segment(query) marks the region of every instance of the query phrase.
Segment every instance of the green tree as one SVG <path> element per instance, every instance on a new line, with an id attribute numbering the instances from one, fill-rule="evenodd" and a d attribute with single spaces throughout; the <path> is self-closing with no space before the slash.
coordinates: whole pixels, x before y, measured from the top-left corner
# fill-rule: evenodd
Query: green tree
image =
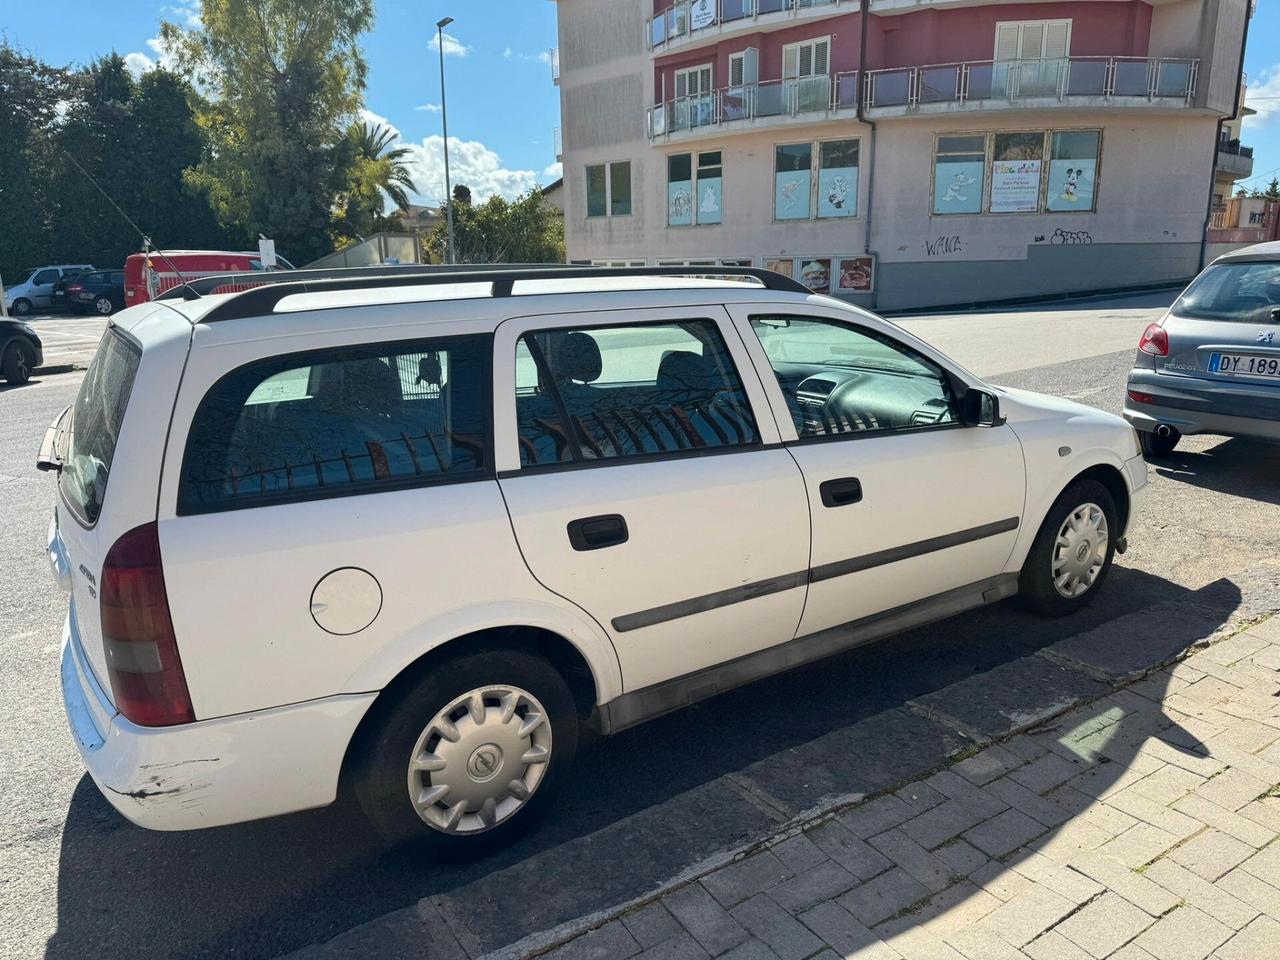
<path id="1" fill-rule="evenodd" d="M 39 146 L 56 122 L 60 108 L 70 94 L 71 83 L 68 71 L 50 66 L 0 40 L 0 226 L 0 277 L 9 284 L 18 281 L 20 271 L 49 260 L 51 252 L 51 234 L 48 219 L 49 184 L 44 165 L 47 155 Z"/>
<path id="2" fill-rule="evenodd" d="M 347 164 L 352 155 L 346 145 L 346 130 L 359 106 L 367 72 L 358 37 L 373 24 L 372 0 L 314 0 L 304 5 L 285 0 L 203 0 L 201 11 L 202 29 L 187 31 L 165 21 L 161 34 L 183 72 L 213 99 L 200 113 L 199 122 L 212 141 L 212 151 L 190 178 L 191 182 L 207 194 L 219 213 L 252 237 L 260 233 L 275 239 L 280 253 L 302 264 L 332 249 L 329 228 L 334 204 L 346 185 Z"/>
<path id="3" fill-rule="evenodd" d="M 417 191 L 405 160 L 411 153 L 408 147 L 396 146 L 397 133 L 384 124 L 370 124 L 362 120 L 348 128 L 347 182 L 345 190 L 338 200 L 338 212 L 334 219 L 334 232 L 342 239 L 353 240 L 384 230 L 401 229 L 397 215 L 386 216 L 385 210 L 388 198 L 397 211 L 407 211 L 409 207 L 409 194 Z"/>
<path id="4" fill-rule="evenodd" d="M 1276 200 L 1280 200 L 1280 179 L 1273 176 L 1265 191 L 1262 195 L 1267 199 Z"/>
<path id="5" fill-rule="evenodd" d="M 479 204 L 454 203 L 456 261 L 460 263 L 562 263 L 564 259 L 564 240 L 563 221 L 554 207 L 547 203 L 540 188 L 535 187 L 512 202 L 496 195 Z M 447 224 L 443 219 L 434 228 L 426 242 L 434 260 L 446 260 Z"/>

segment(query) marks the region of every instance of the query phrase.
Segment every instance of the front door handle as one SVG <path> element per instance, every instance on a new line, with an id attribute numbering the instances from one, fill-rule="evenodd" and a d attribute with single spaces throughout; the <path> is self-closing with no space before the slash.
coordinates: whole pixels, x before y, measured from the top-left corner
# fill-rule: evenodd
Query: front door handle
<path id="1" fill-rule="evenodd" d="M 827 507 L 837 507 L 860 502 L 863 495 L 862 487 L 859 478 L 848 477 L 828 480 L 820 485 L 820 495 L 823 505 Z"/>
<path id="2" fill-rule="evenodd" d="M 589 517 L 571 521 L 567 527 L 570 543 L 576 551 L 588 551 L 621 544 L 627 542 L 629 534 L 624 516 L 615 514 Z"/>

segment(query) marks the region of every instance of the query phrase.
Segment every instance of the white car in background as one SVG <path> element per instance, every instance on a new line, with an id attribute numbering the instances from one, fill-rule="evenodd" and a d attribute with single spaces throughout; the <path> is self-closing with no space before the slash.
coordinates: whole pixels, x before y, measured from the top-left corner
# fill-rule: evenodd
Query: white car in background
<path id="1" fill-rule="evenodd" d="M 36 268 L 25 273 L 18 282 L 7 286 L 4 291 L 4 304 L 7 312 L 18 317 L 26 317 L 38 309 L 46 309 L 53 305 L 53 295 L 54 285 L 61 280 L 77 276 L 95 270 L 91 264 L 63 264 Z"/>
<path id="2" fill-rule="evenodd" d="M 61 674 L 70 726 L 88 769 L 111 803 L 136 824 L 166 831 L 224 824 L 329 804 L 348 775 L 368 816 L 391 842 L 414 838 L 447 854 L 475 854 L 507 841 L 546 808 L 573 761 L 581 724 L 612 733 L 728 688 L 1017 593 L 1050 616 L 1076 611 L 1100 590 L 1147 481 L 1133 430 L 1120 418 L 1064 400 L 990 387 L 896 325 L 765 271 L 731 268 L 503 271 L 441 275 L 410 266 L 401 273 L 331 280 L 295 274 L 242 293 L 194 297 L 213 279 L 114 316 L 76 402 L 48 432 L 40 462 L 60 472 L 48 554 L 70 598 Z M 671 276 L 721 272 L 737 280 Z"/>

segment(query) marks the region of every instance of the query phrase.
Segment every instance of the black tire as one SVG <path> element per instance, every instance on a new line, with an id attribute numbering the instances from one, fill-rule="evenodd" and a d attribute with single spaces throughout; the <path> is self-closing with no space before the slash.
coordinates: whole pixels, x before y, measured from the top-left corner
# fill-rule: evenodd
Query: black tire
<path id="1" fill-rule="evenodd" d="M 572 694 L 562 675 L 547 661 L 522 649 L 480 649 L 428 667 L 399 690 L 389 690 L 377 704 L 352 749 L 351 769 L 353 788 L 364 813 L 389 848 L 410 843 L 435 859 L 452 861 L 476 858 L 507 845 L 536 823 L 545 812 L 570 771 L 578 747 L 579 719 Z M 492 827 L 475 833 L 448 834 L 422 820 L 410 799 L 408 781 L 410 759 L 421 735 L 439 711 L 467 692 L 490 685 L 508 685 L 526 691 L 540 702 L 551 725 L 550 759 L 542 777 L 523 806 Z M 432 774 L 423 773 L 424 783 L 430 785 Z"/>
<path id="2" fill-rule="evenodd" d="M 20 340 L 16 340 L 8 346 L 0 363 L 0 371 L 10 384 L 19 385 L 27 383 L 31 376 L 34 354 L 30 347 Z"/>
<path id="3" fill-rule="evenodd" d="M 1019 596 L 1024 606 L 1045 616 L 1056 617 L 1067 615 L 1088 604 L 1102 587 L 1113 563 L 1116 539 L 1120 534 L 1118 514 L 1114 499 L 1105 486 L 1094 480 L 1080 480 L 1071 484 L 1057 499 L 1049 510 L 1024 563 L 1019 579 Z M 1066 596 L 1056 587 L 1053 573 L 1057 538 L 1068 517 L 1081 507 L 1092 503 L 1100 508 L 1107 524 L 1108 540 L 1102 565 L 1090 585 L 1078 596 Z"/>
<path id="4" fill-rule="evenodd" d="M 101 295 L 96 298 L 93 304 L 93 311 L 100 316 L 110 316 L 115 310 L 115 304 L 109 296 Z"/>
<path id="5" fill-rule="evenodd" d="M 31 302 L 25 298 L 19 298 L 14 301 L 12 311 L 15 316 L 23 317 L 28 316 L 33 312 L 33 306 Z"/>
<path id="6" fill-rule="evenodd" d="M 1139 431 L 1139 441 L 1142 453 L 1147 460 L 1164 458 L 1171 454 L 1181 438 L 1181 434 L 1176 430 L 1171 430 L 1168 436 L 1160 436 L 1154 432 L 1144 431 Z"/>

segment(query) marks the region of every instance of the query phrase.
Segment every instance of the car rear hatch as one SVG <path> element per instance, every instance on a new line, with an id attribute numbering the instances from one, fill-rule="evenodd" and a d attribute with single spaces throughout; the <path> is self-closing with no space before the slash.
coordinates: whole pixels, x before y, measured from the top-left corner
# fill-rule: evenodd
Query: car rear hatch
<path id="1" fill-rule="evenodd" d="M 148 304 L 118 315 L 123 321 L 109 324 L 73 405 L 53 423 L 41 449 L 39 466 L 58 468 L 58 497 L 50 545 L 50 558 L 56 579 L 72 593 L 72 643 L 78 643 L 79 660 L 89 665 L 101 690 L 114 700 L 103 639 L 100 597 L 103 563 L 113 545 L 127 532 L 156 520 L 159 475 L 170 417 L 191 328 L 183 316 L 167 307 Z"/>

